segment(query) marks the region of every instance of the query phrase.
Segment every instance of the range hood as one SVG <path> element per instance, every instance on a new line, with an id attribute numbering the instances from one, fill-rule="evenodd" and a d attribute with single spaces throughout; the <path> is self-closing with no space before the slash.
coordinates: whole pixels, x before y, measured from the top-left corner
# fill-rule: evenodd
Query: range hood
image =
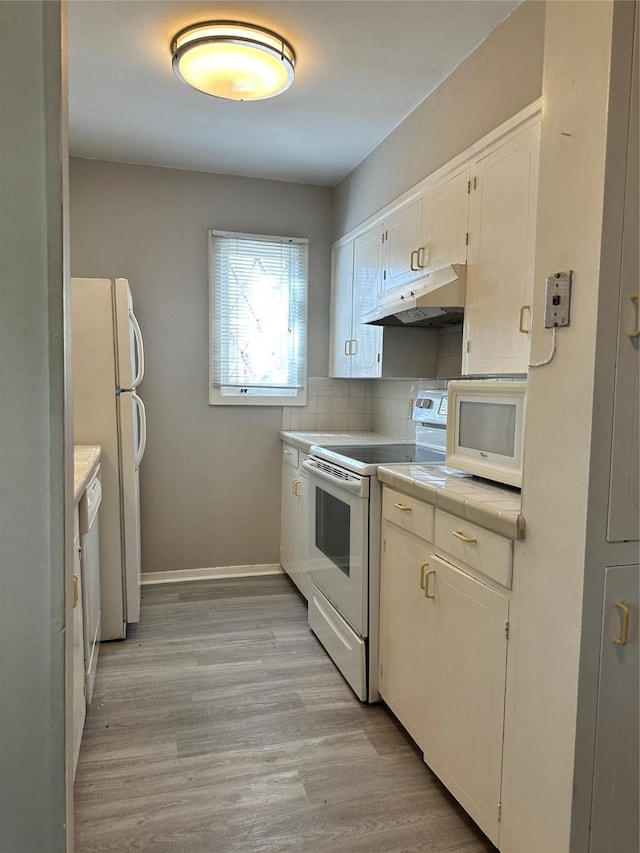
<path id="1" fill-rule="evenodd" d="M 425 277 L 405 288 L 393 298 L 381 302 L 373 309 L 363 315 L 361 322 L 365 324 L 384 326 L 412 325 L 438 328 L 463 323 L 463 316 L 466 279 L 466 265 L 459 264 L 442 268 L 428 273 Z"/>

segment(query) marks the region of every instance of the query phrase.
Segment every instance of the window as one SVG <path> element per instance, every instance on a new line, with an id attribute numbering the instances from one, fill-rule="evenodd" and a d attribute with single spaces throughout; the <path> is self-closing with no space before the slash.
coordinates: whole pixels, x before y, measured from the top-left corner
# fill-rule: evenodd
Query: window
<path id="1" fill-rule="evenodd" d="M 306 356 L 308 239 L 245 234 L 210 230 L 210 404 L 222 405 L 304 405 L 306 401 Z"/>

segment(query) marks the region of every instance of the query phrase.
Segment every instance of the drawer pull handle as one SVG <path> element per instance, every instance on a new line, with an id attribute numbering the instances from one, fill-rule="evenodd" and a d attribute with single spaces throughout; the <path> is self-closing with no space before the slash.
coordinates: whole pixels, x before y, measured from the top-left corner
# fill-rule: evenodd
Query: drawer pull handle
<path id="1" fill-rule="evenodd" d="M 522 305 L 520 309 L 519 320 L 519 331 L 524 334 L 529 334 L 531 328 L 526 328 L 524 325 L 524 316 L 525 312 L 531 312 L 531 305 Z"/>
<path id="2" fill-rule="evenodd" d="M 432 594 L 429 593 L 429 577 L 433 575 L 435 578 L 436 570 L 431 569 L 425 573 L 425 585 L 424 589 L 425 593 L 425 597 L 432 599 L 435 599 L 435 588 Z"/>
<path id="3" fill-rule="evenodd" d="M 402 511 L 411 511 L 412 507 L 395 501 L 394 506 L 395 507 Z"/>
<path id="4" fill-rule="evenodd" d="M 621 636 L 613 639 L 614 644 L 623 646 L 627 644 L 628 640 L 630 611 L 628 606 L 621 602 L 616 602 L 615 606 L 620 610 L 622 617 Z"/>
<path id="5" fill-rule="evenodd" d="M 420 586 L 423 591 L 426 591 L 425 582 L 425 572 L 429 565 L 429 562 L 424 562 L 420 568 L 421 575 Z"/>
<path id="6" fill-rule="evenodd" d="M 462 531 L 457 530 L 452 532 L 452 535 L 457 538 L 466 543 L 476 543 L 478 538 L 465 535 Z"/>
<path id="7" fill-rule="evenodd" d="M 640 337 L 640 294 L 635 294 L 630 296 L 631 301 L 635 303 L 636 313 L 636 322 L 635 329 L 629 334 L 629 338 L 632 339 Z"/>

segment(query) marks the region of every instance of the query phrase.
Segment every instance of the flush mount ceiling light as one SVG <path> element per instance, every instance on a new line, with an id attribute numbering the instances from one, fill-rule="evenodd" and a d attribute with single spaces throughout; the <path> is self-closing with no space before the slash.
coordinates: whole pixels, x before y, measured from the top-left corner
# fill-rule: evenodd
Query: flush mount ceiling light
<path id="1" fill-rule="evenodd" d="M 293 48 L 278 34 L 260 27 L 238 22 L 226 21 L 210 21 L 186 27 L 174 36 L 171 44 L 173 69 L 179 79 L 196 89 L 210 95 L 231 100 L 256 100 L 270 98 L 285 91 L 294 80 L 295 56 Z"/>

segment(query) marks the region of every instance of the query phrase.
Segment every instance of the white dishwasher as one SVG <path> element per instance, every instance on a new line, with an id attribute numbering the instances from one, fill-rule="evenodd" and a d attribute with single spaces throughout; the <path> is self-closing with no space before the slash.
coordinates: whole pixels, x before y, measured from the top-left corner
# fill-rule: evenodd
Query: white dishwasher
<path id="1" fill-rule="evenodd" d="M 95 678 L 100 641 L 101 621 L 99 538 L 98 512 L 102 497 L 102 492 L 99 467 L 87 487 L 79 505 L 79 519 L 81 543 L 81 561 L 85 678 L 87 707 L 91 702 Z"/>

